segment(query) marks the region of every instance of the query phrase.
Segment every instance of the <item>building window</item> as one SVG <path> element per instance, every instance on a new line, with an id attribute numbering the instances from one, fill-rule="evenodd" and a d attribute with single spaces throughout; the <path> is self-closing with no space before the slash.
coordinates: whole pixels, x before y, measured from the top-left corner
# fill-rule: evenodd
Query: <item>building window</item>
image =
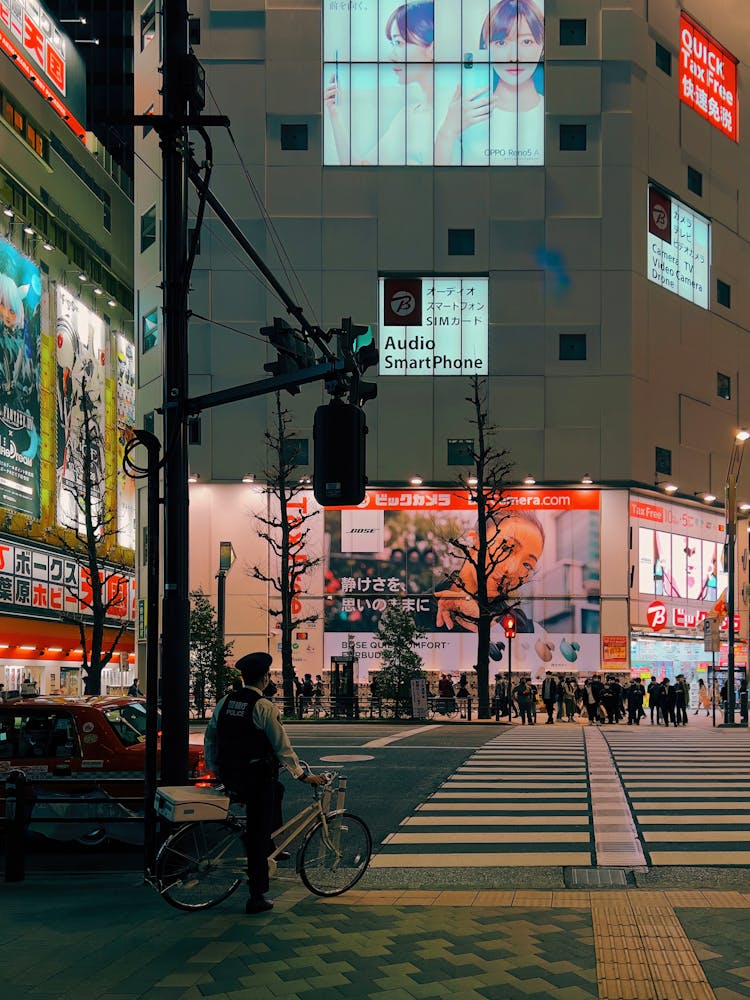
<path id="1" fill-rule="evenodd" d="M 147 432 L 154 433 L 155 423 L 155 414 L 153 410 L 144 414 L 143 422 L 144 428 Z"/>
<path id="2" fill-rule="evenodd" d="M 670 476 L 672 473 L 672 459 L 671 450 L 663 448 L 655 447 L 655 473 Z"/>
<path id="3" fill-rule="evenodd" d="M 729 400 L 731 399 L 731 377 L 720 372 L 717 372 L 717 396 L 724 399 Z"/>
<path id="4" fill-rule="evenodd" d="M 731 286 L 719 279 L 717 279 L 716 288 L 716 298 L 717 304 L 721 305 L 726 308 L 731 308 Z"/>
<path id="5" fill-rule="evenodd" d="M 155 0 L 151 1 L 143 12 L 140 21 L 140 46 L 142 52 L 155 35 L 156 16 L 155 5 Z"/>
<path id="6" fill-rule="evenodd" d="M 474 439 L 448 439 L 447 444 L 447 464 L 450 466 L 467 466 L 474 465 L 473 451 L 474 449 Z"/>
<path id="7" fill-rule="evenodd" d="M 560 150 L 565 151 L 585 151 L 587 147 L 587 128 L 585 124 L 560 124 L 559 135 Z"/>
<path id="8" fill-rule="evenodd" d="M 144 140 L 153 130 L 153 126 L 149 125 L 144 125 L 142 131 Z M 154 106 L 152 103 L 143 114 L 148 115 L 154 115 Z"/>
<path id="9" fill-rule="evenodd" d="M 156 206 L 154 205 L 141 215 L 141 252 L 143 252 L 152 246 L 156 240 Z"/>
<path id="10" fill-rule="evenodd" d="M 448 229 L 448 255 L 474 255 L 475 251 L 475 229 Z"/>
<path id="11" fill-rule="evenodd" d="M 282 123 L 280 127 L 281 150 L 298 151 L 308 150 L 308 128 L 307 124 L 290 124 Z"/>
<path id="12" fill-rule="evenodd" d="M 687 172 L 687 185 L 689 190 L 698 196 L 702 196 L 702 173 L 688 165 Z"/>
<path id="13" fill-rule="evenodd" d="M 657 68 L 658 68 L 667 75 L 671 76 L 672 71 L 671 64 L 672 57 L 670 51 L 656 41 L 655 46 L 655 60 Z"/>
<path id="14" fill-rule="evenodd" d="M 104 201 L 103 206 L 103 226 L 106 232 L 111 233 L 111 204 Z"/>
<path id="15" fill-rule="evenodd" d="M 142 317 L 142 353 L 145 354 L 157 345 L 159 338 L 158 315 L 158 309 L 155 309 Z"/>
<path id="16" fill-rule="evenodd" d="M 560 18 L 560 46 L 585 46 L 587 39 L 587 19 Z"/>
<path id="17" fill-rule="evenodd" d="M 564 361 L 585 361 L 587 357 L 586 334 L 559 334 L 559 360 Z"/>
<path id="18" fill-rule="evenodd" d="M 283 464 L 291 466 L 300 466 L 309 464 L 309 443 L 308 439 L 289 438 L 285 439 L 281 457 Z"/>

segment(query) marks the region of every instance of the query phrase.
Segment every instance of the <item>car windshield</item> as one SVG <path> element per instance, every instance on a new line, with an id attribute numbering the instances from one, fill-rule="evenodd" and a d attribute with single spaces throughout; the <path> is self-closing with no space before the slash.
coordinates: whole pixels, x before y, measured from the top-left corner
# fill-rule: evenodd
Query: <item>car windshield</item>
<path id="1" fill-rule="evenodd" d="M 146 729 L 146 706 L 141 702 L 133 702 L 125 705 L 109 708 L 104 711 L 104 715 L 122 742 L 128 747 L 145 741 Z M 157 730 L 161 729 L 161 717 L 157 715 Z"/>

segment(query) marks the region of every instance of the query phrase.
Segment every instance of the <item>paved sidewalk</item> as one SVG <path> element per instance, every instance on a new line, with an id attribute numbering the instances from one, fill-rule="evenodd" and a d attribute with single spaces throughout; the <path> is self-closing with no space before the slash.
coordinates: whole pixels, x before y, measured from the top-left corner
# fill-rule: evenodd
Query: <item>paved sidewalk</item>
<path id="1" fill-rule="evenodd" d="M 213 911 L 193 915 L 172 910 L 133 874 L 79 878 L 33 876 L 24 883 L 0 886 L 3 921 L 3 992 L 17 1000 L 136 1000 L 201 1000 L 205 997 L 257 1000 L 338 1000 L 407 1000 L 424 997 L 511 1000 L 533 997 L 566 1000 L 700 1000 L 750 997 L 750 892 L 694 890 L 562 891 L 522 890 L 445 891 L 361 890 L 332 901 L 313 898 L 295 883 L 278 897 L 272 914 L 246 918 L 241 891 Z"/>

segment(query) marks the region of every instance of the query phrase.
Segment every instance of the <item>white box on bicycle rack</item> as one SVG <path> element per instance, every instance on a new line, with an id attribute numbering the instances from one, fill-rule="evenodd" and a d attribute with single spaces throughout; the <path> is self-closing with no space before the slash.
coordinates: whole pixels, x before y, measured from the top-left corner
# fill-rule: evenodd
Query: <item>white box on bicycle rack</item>
<path id="1" fill-rule="evenodd" d="M 165 786 L 158 789 L 155 796 L 155 808 L 157 813 L 171 822 L 179 822 L 220 820 L 224 818 L 231 802 L 227 796 L 212 788 L 198 788 L 191 786 Z"/>

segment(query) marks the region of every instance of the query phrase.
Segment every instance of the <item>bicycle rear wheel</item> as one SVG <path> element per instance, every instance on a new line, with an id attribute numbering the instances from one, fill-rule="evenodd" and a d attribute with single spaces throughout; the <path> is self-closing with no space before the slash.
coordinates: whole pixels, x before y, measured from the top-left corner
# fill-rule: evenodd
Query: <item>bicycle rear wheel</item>
<path id="1" fill-rule="evenodd" d="M 240 829 L 221 822 L 195 822 L 183 826 L 167 838 L 157 855 L 156 870 L 160 893 L 169 904 L 181 910 L 201 910 L 217 905 L 234 892 L 242 882 L 247 866 L 246 853 Z"/>
<path id="2" fill-rule="evenodd" d="M 364 822 L 352 814 L 346 812 L 331 814 L 312 828 L 307 835 L 301 851 L 300 862 L 300 875 L 304 884 L 312 893 L 322 896 L 335 896 L 343 893 L 357 883 L 366 870 L 370 860 L 372 845 L 370 832 Z"/>

